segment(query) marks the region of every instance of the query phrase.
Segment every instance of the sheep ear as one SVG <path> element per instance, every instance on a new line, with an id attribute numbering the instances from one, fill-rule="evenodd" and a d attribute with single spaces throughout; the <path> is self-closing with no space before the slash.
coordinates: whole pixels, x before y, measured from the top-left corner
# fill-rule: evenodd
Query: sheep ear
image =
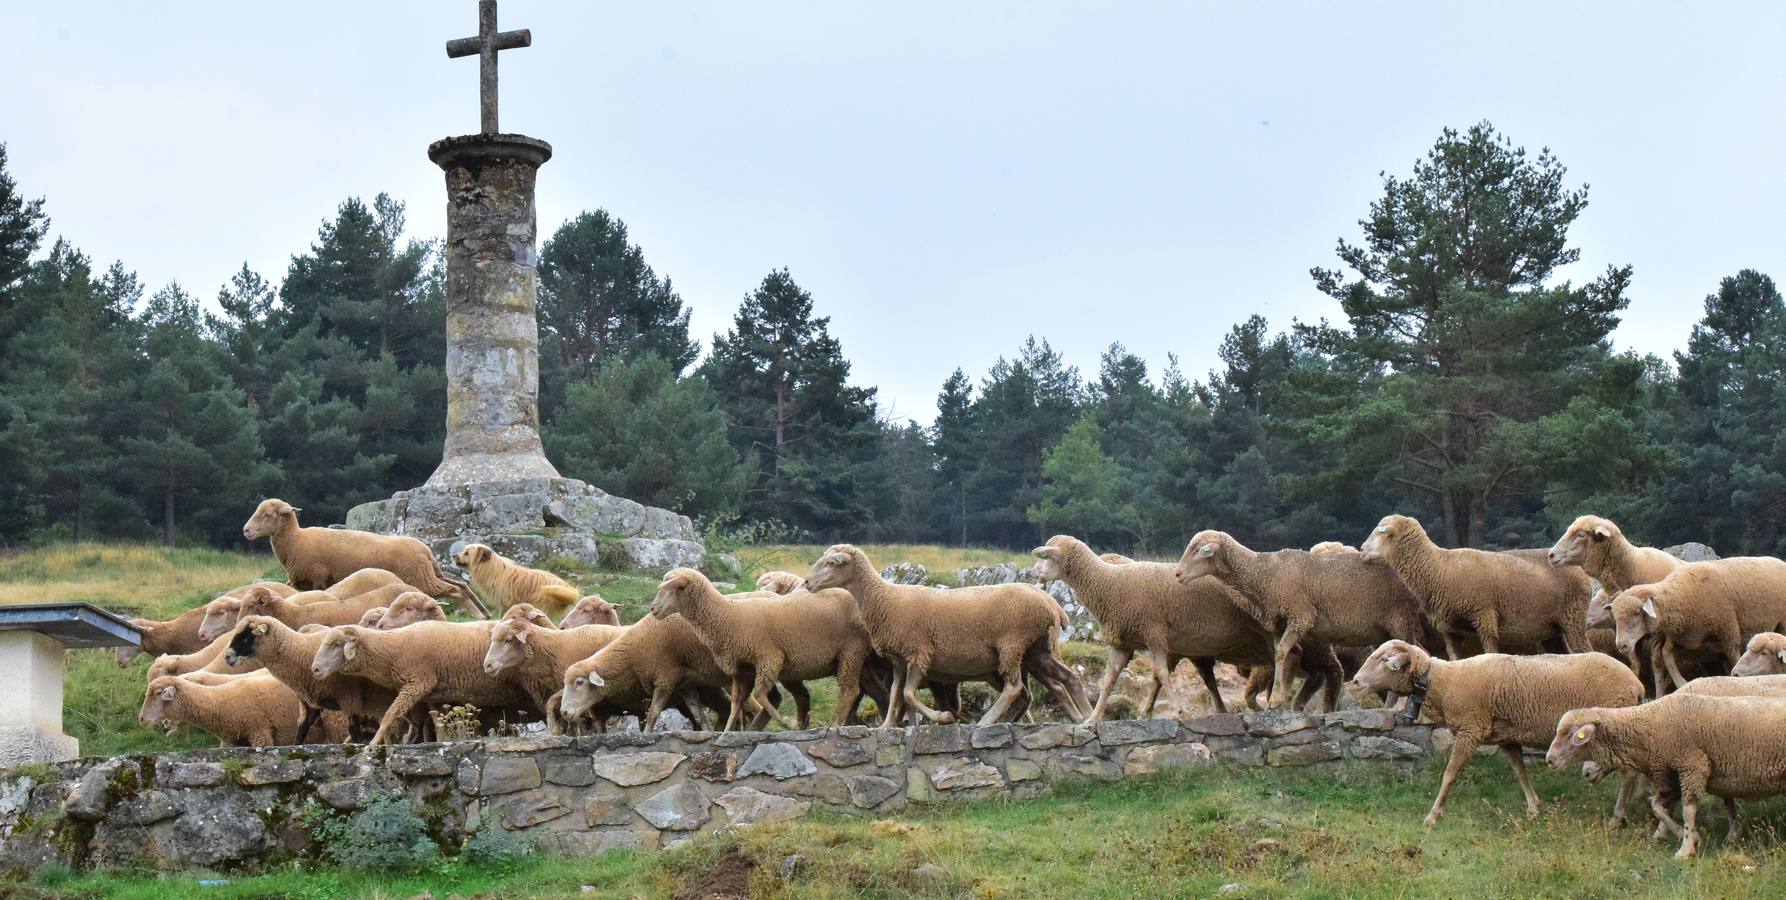
<path id="1" fill-rule="evenodd" d="M 529 633 L 526 629 L 520 629 L 516 631 L 516 640 L 523 644 L 528 643 Z"/>
<path id="2" fill-rule="evenodd" d="M 350 660 L 354 659 L 357 653 L 357 642 L 350 638 L 344 641 L 342 647 L 343 655 L 344 659 Z"/>
<path id="3" fill-rule="evenodd" d="M 1386 660 L 1386 667 L 1392 671 L 1401 671 L 1405 664 L 1403 656 L 1391 655 Z"/>
<path id="4" fill-rule="evenodd" d="M 1786 649 L 1782 649 L 1775 654 L 1779 657 L 1782 663 L 1786 663 Z"/>
<path id="5" fill-rule="evenodd" d="M 605 682 L 599 674 L 592 669 L 587 676 L 589 685 L 593 687 L 599 687 L 605 685 Z"/>
<path id="6" fill-rule="evenodd" d="M 252 627 L 253 633 L 257 635 L 266 635 L 269 631 L 269 626 L 265 623 L 258 623 Z"/>
<path id="7" fill-rule="evenodd" d="M 172 701 L 175 697 L 176 691 L 176 687 L 172 685 L 167 685 L 160 692 L 160 698 L 164 701 Z"/>
<path id="8" fill-rule="evenodd" d="M 1611 530 L 1602 524 L 1594 528 L 1592 532 L 1593 539 L 1596 541 L 1605 541 L 1611 538 Z"/>
<path id="9" fill-rule="evenodd" d="M 1050 555 L 1050 548 L 1043 546 L 1035 548 L 1031 551 L 1031 555 L 1038 559 L 1048 559 Z"/>
<path id="10" fill-rule="evenodd" d="M 1593 739 L 1597 729 L 1595 724 L 1590 722 L 1581 726 L 1572 733 L 1571 738 L 1571 743 L 1577 746 L 1585 745 Z"/>
<path id="11" fill-rule="evenodd" d="M 1659 615 L 1656 607 L 1654 598 L 1652 597 L 1645 600 L 1641 608 L 1643 613 L 1651 619 L 1659 619 Z"/>

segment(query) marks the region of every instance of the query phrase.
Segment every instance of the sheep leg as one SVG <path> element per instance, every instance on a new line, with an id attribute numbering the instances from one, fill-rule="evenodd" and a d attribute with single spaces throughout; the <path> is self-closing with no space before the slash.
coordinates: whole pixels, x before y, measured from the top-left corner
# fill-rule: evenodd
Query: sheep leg
<path id="1" fill-rule="evenodd" d="M 1258 711 L 1264 708 L 1258 701 L 1258 695 L 1269 691 L 1273 677 L 1272 666 L 1252 666 L 1247 671 L 1247 683 L 1243 690 L 1243 698 L 1246 706 L 1249 710 Z"/>
<path id="2" fill-rule="evenodd" d="M 924 681 L 927 668 L 927 661 L 913 660 L 907 662 L 907 668 L 902 686 L 902 693 L 904 704 L 935 723 L 949 723 L 954 721 L 953 714 L 936 710 L 925 705 L 918 697 L 917 688 Z M 1002 714 L 1004 708 L 998 708 L 998 712 Z M 996 719 L 984 720 L 990 722 Z"/>
<path id="3" fill-rule="evenodd" d="M 305 704 L 303 708 L 303 714 L 296 733 L 295 743 L 301 746 L 305 743 L 310 730 L 319 717 L 322 711 L 320 707 L 316 707 Z"/>
<path id="4" fill-rule="evenodd" d="M 733 731 L 742 726 L 745 694 L 744 681 L 741 672 L 733 672 L 730 679 L 728 700 L 731 708 L 722 731 Z"/>
<path id="5" fill-rule="evenodd" d="M 906 680 L 906 674 L 904 668 L 895 666 L 889 690 L 887 706 L 881 728 L 892 728 L 902 712 L 903 694 Z"/>
<path id="6" fill-rule="evenodd" d="M 1448 795 L 1459 772 L 1468 761 L 1479 743 L 1473 736 L 1460 735 L 1455 737 L 1449 760 L 1442 778 L 1438 794 L 1429 813 L 1425 818 L 1423 824 L 1428 827 L 1435 825 L 1441 815 Z"/>
<path id="7" fill-rule="evenodd" d="M 775 683 L 777 673 L 768 666 L 759 666 L 756 671 L 754 682 L 749 698 L 761 709 L 766 710 L 774 720 L 788 730 L 796 730 L 795 724 L 783 715 L 776 704 L 770 703 L 768 695 L 769 688 Z"/>
<path id="8" fill-rule="evenodd" d="M 1171 667 L 1166 650 L 1162 647 L 1156 646 L 1148 649 L 1152 670 L 1152 682 L 1146 702 L 1142 708 L 1140 717 L 1144 719 L 1152 718 L 1155 706 L 1161 693 L 1169 691 L 1169 681 Z"/>
<path id="9" fill-rule="evenodd" d="M 1490 612 L 1477 621 L 1473 623 L 1484 654 L 1498 653 L 1498 619 Z"/>
<path id="10" fill-rule="evenodd" d="M 1661 653 L 1669 677 L 1673 682 L 1676 689 L 1686 686 L 1687 680 L 1680 671 L 1672 639 L 1665 638 L 1661 643 Z"/>
<path id="11" fill-rule="evenodd" d="M 1000 695 L 979 721 L 980 726 L 998 722 L 1025 689 L 1025 679 L 1020 664 L 1014 667 L 1006 667 L 1007 671 L 1001 673 L 1004 683 Z"/>
<path id="12" fill-rule="evenodd" d="M 385 741 L 391 729 L 397 722 L 405 720 L 411 709 L 433 689 L 433 682 L 406 682 L 388 707 L 378 729 L 368 743 L 368 747 L 375 746 Z"/>
<path id="13" fill-rule="evenodd" d="M 661 682 L 655 685 L 646 717 L 641 723 L 641 732 L 649 732 L 653 730 L 663 711 L 669 704 L 674 695 L 674 685 Z"/>
<path id="14" fill-rule="evenodd" d="M 1683 773 L 1681 789 L 1681 821 L 1683 832 L 1683 841 L 1675 855 L 1676 860 L 1685 860 L 1695 855 L 1699 838 L 1699 833 L 1696 821 L 1699 797 L 1703 786 L 1703 778 L 1693 773 Z"/>
<path id="15" fill-rule="evenodd" d="M 1538 815 L 1539 801 L 1531 782 L 1523 760 L 1523 750 L 1519 743 L 1501 744 L 1501 750 L 1508 760 L 1513 773 L 1525 796 L 1527 816 L 1532 817 Z"/>
<path id="16" fill-rule="evenodd" d="M 846 655 L 838 661 L 836 680 L 838 691 L 836 703 L 830 722 L 834 726 L 846 724 L 855 718 L 855 711 L 861 696 L 861 679 L 864 660 L 861 655 Z M 795 695 L 799 710 L 810 710 L 810 698 L 802 685 L 800 693 Z M 802 729 L 808 726 L 807 714 L 801 713 Z"/>
<path id="17" fill-rule="evenodd" d="M 706 704 L 701 698 L 699 691 L 692 686 L 686 686 L 681 693 L 680 707 L 696 730 L 706 731 L 712 729 L 711 715 Z"/>
<path id="18" fill-rule="evenodd" d="M 1097 722 L 1102 720 L 1110 696 L 1121 673 L 1128 665 L 1132 657 L 1132 649 L 1111 645 L 1108 649 L 1106 669 L 1100 678 L 1097 698 L 1087 722 Z"/>
<path id="19" fill-rule="evenodd" d="M 1192 659 L 1193 665 L 1209 693 L 1212 699 L 1212 703 L 1217 713 L 1227 713 L 1227 707 L 1220 693 L 1219 684 L 1214 670 L 1215 662 L 1213 658 L 1204 657 Z"/>
<path id="20" fill-rule="evenodd" d="M 1628 808 L 1631 797 L 1635 794 L 1641 777 L 1634 772 L 1625 772 L 1622 777 L 1620 788 L 1616 796 L 1611 820 L 1614 825 L 1622 826 L 1628 823 Z"/>
<path id="21" fill-rule="evenodd" d="M 1729 831 L 1727 837 L 1727 842 L 1736 840 L 1742 834 L 1742 828 L 1738 813 L 1736 801 L 1734 797 L 1723 797 L 1729 823 Z"/>
<path id="22" fill-rule="evenodd" d="M 795 703 L 798 730 L 807 730 L 810 726 L 811 696 L 804 683 L 800 681 L 787 681 L 781 685 L 792 697 Z"/>
<path id="23" fill-rule="evenodd" d="M 1276 708 L 1290 700 L 1289 687 L 1295 677 L 1290 669 L 1289 658 L 1297 646 L 1302 634 L 1301 630 L 1288 625 L 1279 638 L 1274 649 L 1273 682 L 1267 696 L 1267 708 Z"/>
<path id="24" fill-rule="evenodd" d="M 1658 635 L 1646 638 L 1649 642 L 1650 659 L 1654 693 L 1652 699 L 1658 699 L 1668 693 L 1668 678 L 1662 640 Z M 1633 668 L 1636 669 L 1637 659 L 1633 658 Z"/>
<path id="25" fill-rule="evenodd" d="M 1440 629 L 1443 639 L 1445 650 L 1446 660 L 1456 661 L 1459 657 L 1457 651 L 1454 636 L 1446 629 Z"/>

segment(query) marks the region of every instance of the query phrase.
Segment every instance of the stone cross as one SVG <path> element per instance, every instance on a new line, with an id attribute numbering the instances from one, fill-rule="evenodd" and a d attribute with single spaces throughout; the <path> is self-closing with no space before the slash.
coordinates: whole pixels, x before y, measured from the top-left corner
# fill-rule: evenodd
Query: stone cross
<path id="1" fill-rule="evenodd" d="M 498 133 L 498 95 L 497 91 L 498 51 L 529 47 L 531 43 L 530 30 L 525 29 L 497 32 L 497 0 L 479 0 L 479 27 L 477 36 L 451 40 L 445 45 L 449 59 L 477 55 L 480 61 L 480 129 L 482 133 L 491 134 Z"/>

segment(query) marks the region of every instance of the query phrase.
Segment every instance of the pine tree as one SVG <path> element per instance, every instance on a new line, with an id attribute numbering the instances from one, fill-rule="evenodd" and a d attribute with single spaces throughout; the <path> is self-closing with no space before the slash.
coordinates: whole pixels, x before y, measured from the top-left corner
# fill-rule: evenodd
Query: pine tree
<path id="1" fill-rule="evenodd" d="M 697 358 L 700 346 L 689 338 L 689 312 L 668 278 L 660 278 L 645 261 L 642 249 L 629 241 L 626 224 L 604 210 L 581 213 L 561 226 L 541 249 L 539 269 L 539 311 L 542 328 L 550 334 L 567 377 L 587 379 L 611 357 L 653 354 L 667 362 L 678 375 Z"/>
<path id="2" fill-rule="evenodd" d="M 1026 510 L 1028 520 L 1047 532 L 1073 534 L 1096 546 L 1131 548 L 1139 526 L 1139 516 L 1134 506 L 1123 501 L 1122 468 L 1101 449 L 1095 421 L 1088 415 L 1074 423 L 1056 445 L 1045 452 L 1042 468 L 1044 480 L 1040 501 Z"/>

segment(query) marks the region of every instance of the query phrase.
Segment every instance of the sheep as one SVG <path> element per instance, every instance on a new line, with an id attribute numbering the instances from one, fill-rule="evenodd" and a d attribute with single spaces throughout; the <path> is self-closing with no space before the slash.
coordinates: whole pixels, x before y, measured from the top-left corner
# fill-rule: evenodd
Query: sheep
<path id="1" fill-rule="evenodd" d="M 356 624 L 362 627 L 373 628 L 377 628 L 378 623 L 388 611 L 388 607 L 372 607 L 364 612 L 361 618 Z"/>
<path id="2" fill-rule="evenodd" d="M 663 710 L 678 703 L 699 728 L 706 720 L 705 707 L 724 708 L 731 679 L 720 670 L 711 650 L 704 644 L 690 623 L 682 617 L 663 619 L 648 615 L 593 655 L 570 665 L 565 671 L 558 711 L 563 719 L 576 719 L 593 712 L 599 719 L 613 714 L 639 714 L 643 731 L 653 730 Z M 768 714 L 747 709 L 755 729 Z M 778 703 L 779 691 L 770 700 Z"/>
<path id="3" fill-rule="evenodd" d="M 1674 857 L 1683 860 L 1693 856 L 1698 847 L 1697 807 L 1706 792 L 1724 799 L 1734 839 L 1740 831 L 1735 800 L 1765 797 L 1786 792 L 1786 745 L 1779 740 L 1786 731 L 1786 701 L 1769 697 L 1728 697 L 1677 693 L 1631 708 L 1588 707 L 1571 710 L 1558 720 L 1545 760 L 1555 770 L 1587 755 L 1604 756 L 1623 769 L 1640 773 L 1659 788 L 1651 796 L 1651 807 L 1664 828 L 1682 832 L 1682 842 Z M 1682 819 L 1678 826 L 1673 821 L 1665 798 L 1679 793 Z"/>
<path id="4" fill-rule="evenodd" d="M 895 664 L 895 685 L 884 727 L 894 723 L 902 701 L 933 722 L 950 722 L 954 715 L 924 706 L 916 692 L 932 669 L 946 678 L 980 678 L 995 675 L 1003 684 L 998 698 L 982 718 L 981 725 L 1000 721 L 1025 688 L 1026 663 L 1071 714 L 1083 722 L 1091 713 L 1077 679 L 1058 658 L 1057 646 L 1066 615 L 1049 595 L 1034 585 L 1017 583 L 938 590 L 921 586 L 891 584 L 881 577 L 864 552 L 852 545 L 842 544 L 829 548 L 814 565 L 806 580 L 809 589 L 843 588 L 853 596 L 864 618 L 874 651 Z"/>
<path id="5" fill-rule="evenodd" d="M 485 673 L 517 685 L 527 692 L 535 705 L 546 711 L 549 725 L 556 720 L 556 695 L 561 689 L 565 672 L 573 663 L 590 657 L 624 633 L 626 626 L 608 625 L 591 625 L 562 630 L 521 617 L 500 619 L 490 630 L 490 643 L 483 662 Z"/>
<path id="6" fill-rule="evenodd" d="M 160 656 L 148 667 L 147 680 L 152 681 L 160 677 L 182 675 L 205 670 L 217 671 L 213 666 L 226 655 L 229 643 L 227 634 L 214 640 L 199 650 L 192 653 L 178 655 L 166 654 Z M 249 664 L 241 669 L 230 668 L 225 670 L 240 674 L 260 667 Z"/>
<path id="7" fill-rule="evenodd" d="M 303 708 L 296 739 L 301 743 L 323 710 L 339 710 L 351 719 L 378 721 L 388 709 L 395 696 L 391 689 L 351 675 L 316 676 L 311 667 L 327 630 L 307 632 L 294 630 L 278 619 L 262 616 L 245 616 L 227 638 L 229 659 L 234 662 L 251 660 L 265 666 L 270 673 L 291 688 Z"/>
<path id="8" fill-rule="evenodd" d="M 1776 632 L 1763 632 L 1752 636 L 1745 647 L 1745 651 L 1731 671 L 1734 676 L 1756 676 L 1786 674 L 1786 636 Z"/>
<path id="9" fill-rule="evenodd" d="M 620 625 L 621 623 L 617 607 L 597 595 L 588 595 L 580 599 L 559 621 L 558 628 L 567 629 L 591 624 Z"/>
<path id="10" fill-rule="evenodd" d="M 546 613 L 527 603 L 519 603 L 510 607 L 499 617 L 499 621 L 527 621 L 542 628 L 555 630 L 559 628 Z"/>
<path id="11" fill-rule="evenodd" d="M 456 598 L 465 602 L 473 613 L 487 619 L 491 615 L 465 583 L 445 576 L 428 546 L 414 537 L 376 534 L 362 531 L 299 526 L 297 515 L 299 509 L 280 499 L 262 500 L 242 530 L 246 540 L 268 538 L 276 557 L 287 572 L 289 584 L 299 588 L 324 589 L 364 568 L 383 568 L 431 596 Z"/>
<path id="12" fill-rule="evenodd" d="M 1733 668 L 1741 656 L 1745 637 L 1786 628 L 1786 562 L 1769 557 L 1739 557 L 1684 564 L 1659 582 L 1631 587 L 1614 599 L 1613 611 L 1619 649 L 1634 659 L 1638 640 L 1651 636 L 1658 695 L 1665 691 L 1664 671 L 1677 687 L 1687 680 L 1680 672 L 1678 652 L 1700 646 L 1721 652 L 1725 666 Z"/>
<path id="13" fill-rule="evenodd" d="M 1312 555 L 1319 556 L 1328 556 L 1350 554 L 1354 554 L 1359 552 L 1357 548 L 1338 541 L 1324 541 L 1311 546 L 1308 552 Z"/>
<path id="14" fill-rule="evenodd" d="M 1272 659 L 1269 639 L 1261 626 L 1241 611 L 1233 591 L 1213 579 L 1202 579 L 1186 584 L 1176 579 L 1173 565 L 1152 562 L 1119 564 L 1106 563 L 1081 541 L 1061 534 L 1034 550 L 1037 576 L 1044 582 L 1062 581 L 1072 588 L 1079 602 L 1096 618 L 1110 655 L 1087 721 L 1101 721 L 1117 679 L 1136 652 L 1146 652 L 1151 660 L 1153 682 L 1139 709 L 1141 717 L 1151 717 L 1160 692 L 1167 690 L 1174 657 L 1191 659 L 1209 692 L 1216 711 L 1227 712 L 1214 671 L 1216 661 L 1269 666 Z M 1260 690 L 1270 686 L 1261 680 Z"/>
<path id="15" fill-rule="evenodd" d="M 1504 753 L 1525 796 L 1527 816 L 1536 815 L 1539 803 L 1523 763 L 1522 746 L 1547 746 L 1560 715 L 1583 706 L 1618 707 L 1638 704 L 1644 692 L 1634 673 L 1616 659 L 1597 653 L 1523 656 L 1489 653 L 1454 661 L 1440 660 L 1414 644 L 1392 639 L 1375 650 L 1351 682 L 1354 690 L 1389 691 L 1411 695 L 1410 715 L 1418 715 L 1423 704 L 1429 719 L 1452 730 L 1454 741 L 1437 796 L 1424 824 L 1429 827 L 1437 823 L 1457 774 L 1480 744 L 1497 744 Z M 1636 782 L 1627 778 L 1613 816 L 1622 817 L 1624 804 Z"/>
<path id="16" fill-rule="evenodd" d="M 465 546 L 455 555 L 454 561 L 468 573 L 473 590 L 485 596 L 498 613 L 517 603 L 528 602 L 552 615 L 562 615 L 579 600 L 578 590 L 551 572 L 524 567 L 498 554 L 486 545 L 474 543 Z"/>
<path id="17" fill-rule="evenodd" d="M 1634 546 L 1611 520 L 1591 515 L 1584 515 L 1576 518 L 1546 555 L 1552 567 L 1581 566 L 1587 575 L 1599 582 L 1602 590 L 1609 598 L 1630 587 L 1660 581 L 1683 563 L 1675 557 L 1659 549 Z"/>
<path id="18" fill-rule="evenodd" d="M 1114 565 L 1124 565 L 1134 563 L 1136 560 L 1125 555 L 1113 552 L 1108 552 L 1097 555 L 1101 561 Z"/>
<path id="19" fill-rule="evenodd" d="M 331 626 L 357 623 L 368 609 L 387 606 L 398 598 L 414 592 L 407 584 L 397 583 L 378 588 L 350 598 L 297 602 L 295 598 L 280 598 L 270 593 L 252 590 L 243 597 L 241 603 L 241 618 L 256 615 L 277 618 L 294 629 L 309 624 L 319 624 Z"/>
<path id="20" fill-rule="evenodd" d="M 524 705 L 529 701 L 525 692 L 513 684 L 488 678 L 481 667 L 494 623 L 419 622 L 391 631 L 370 630 L 353 625 L 336 626 L 323 633 L 311 665 L 313 677 L 324 679 L 337 674 L 357 676 L 396 692 L 368 746 L 385 743 L 396 723 L 405 719 L 418 703 L 457 705 L 472 704 L 486 710 Z"/>
<path id="21" fill-rule="evenodd" d="M 351 598 L 389 585 L 401 583 L 398 577 L 384 569 L 368 568 L 358 571 L 325 590 L 285 593 L 284 597 L 294 603 L 305 603 Z M 240 615 L 241 597 L 225 594 L 205 605 L 205 616 L 200 626 L 199 635 L 202 640 L 213 641 L 233 629 Z"/>
<path id="22" fill-rule="evenodd" d="M 731 712 L 723 731 L 739 727 L 746 695 L 786 728 L 803 730 L 809 725 L 807 709 L 801 709 L 797 726 L 768 701 L 768 689 L 779 681 L 797 696 L 805 694 L 804 681 L 835 676 L 839 692 L 831 725 L 844 725 L 860 698 L 862 668 L 871 651 L 868 635 L 848 591 L 797 592 L 777 599 L 757 599 L 745 604 L 728 601 L 701 572 L 688 568 L 671 569 L 659 586 L 651 608 L 654 618 L 684 617 L 713 652 L 718 667 L 729 676 Z M 754 684 L 745 685 L 754 672 Z"/>
<path id="23" fill-rule="evenodd" d="M 130 624 L 142 631 L 140 644 L 129 648 L 120 648 L 115 656 L 119 668 L 125 667 L 140 653 L 149 653 L 154 655 L 191 653 L 204 647 L 210 640 L 200 638 L 199 632 L 206 614 L 207 606 L 187 610 L 172 620 L 160 621 L 139 618 L 129 619 Z M 284 584 L 275 582 L 253 582 L 223 593 L 219 597 L 238 598 L 250 589 L 260 588 L 285 597 L 297 593 L 296 589 Z"/>
<path id="24" fill-rule="evenodd" d="M 757 590 L 786 595 L 804 587 L 804 578 L 797 574 L 785 571 L 769 571 L 759 575 L 755 582 Z"/>
<path id="25" fill-rule="evenodd" d="M 1228 586 L 1238 596 L 1241 608 L 1266 628 L 1275 640 L 1273 695 L 1288 695 L 1290 653 L 1305 637 L 1340 646 L 1376 645 L 1391 638 L 1418 644 L 1425 633 L 1419 604 L 1393 571 L 1366 561 L 1363 554 L 1330 553 L 1323 555 L 1292 549 L 1263 553 L 1255 552 L 1222 531 L 1205 531 L 1193 536 L 1177 567 L 1177 579 L 1184 584 L 1206 575 Z"/>
<path id="26" fill-rule="evenodd" d="M 379 630 L 391 630 L 422 621 L 446 621 L 446 613 L 438 601 L 421 592 L 412 591 L 403 593 L 392 599 L 382 610 L 378 619 L 370 626 Z"/>
<path id="27" fill-rule="evenodd" d="M 1678 689 L 1676 693 L 1685 693 L 1712 696 L 1754 696 L 1786 698 L 1786 675 L 1760 675 L 1747 677 L 1731 676 L 1706 676 L 1692 679 Z"/>
<path id="28" fill-rule="evenodd" d="M 1491 552 L 1473 549 L 1445 549 L 1435 546 L 1417 520 L 1393 514 L 1382 519 L 1359 550 L 1365 562 L 1386 561 L 1421 604 L 1433 629 L 1443 635 L 1447 658 L 1458 659 L 1457 642 L 1450 629 L 1462 624 L 1470 626 L 1486 653 L 1497 653 L 1504 646 L 1511 650 L 1538 651 L 1550 637 L 1560 637 L 1568 653 L 1588 652 L 1590 648 L 1585 633 L 1586 604 L 1591 592 L 1591 582 L 1579 568 L 1555 569 L 1544 562 L 1542 551 Z"/>
<path id="29" fill-rule="evenodd" d="M 218 736 L 221 746 L 267 747 L 292 744 L 296 738 L 299 721 L 299 708 L 295 693 L 277 678 L 263 675 L 251 675 L 232 679 L 222 684 L 204 685 L 176 676 L 163 676 L 150 683 L 138 719 L 143 726 L 189 724 Z"/>

